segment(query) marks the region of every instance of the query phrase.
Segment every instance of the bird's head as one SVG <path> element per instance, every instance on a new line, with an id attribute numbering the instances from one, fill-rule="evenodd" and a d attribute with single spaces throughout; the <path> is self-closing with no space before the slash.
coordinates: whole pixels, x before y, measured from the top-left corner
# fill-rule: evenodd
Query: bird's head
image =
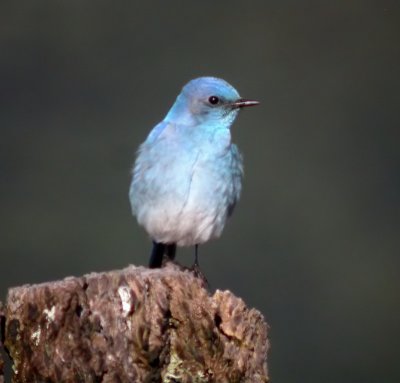
<path id="1" fill-rule="evenodd" d="M 175 103 L 166 117 L 168 121 L 193 125 L 210 123 L 216 126 L 229 128 L 242 107 L 257 105 L 257 101 L 242 99 L 236 89 L 222 79 L 211 77 L 202 77 L 191 80 L 184 86 Z"/>

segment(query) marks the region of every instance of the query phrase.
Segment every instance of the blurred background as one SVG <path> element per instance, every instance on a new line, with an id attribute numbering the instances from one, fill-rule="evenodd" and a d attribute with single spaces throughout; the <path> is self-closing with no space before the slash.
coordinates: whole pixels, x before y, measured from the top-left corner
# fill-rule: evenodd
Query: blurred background
<path id="1" fill-rule="evenodd" d="M 151 243 L 130 213 L 128 194 L 130 172 L 137 148 L 152 127 L 164 117 L 182 87 L 189 79 L 203 75 L 220 76 L 234 85 L 243 97 L 261 100 L 261 106 L 243 111 L 233 127 L 233 137 L 246 159 L 243 196 L 221 238 L 200 248 L 200 264 L 213 289 L 229 289 L 262 312 L 271 327 L 270 373 L 273 383 L 400 382 L 400 224 L 400 136 L 399 132 L 400 4 L 396 1 L 223 1 L 181 2 L 39 1 L 3 2 L 0 7 L 0 199 L 1 203 L 0 280 L 0 299 L 4 301 L 8 287 L 63 278 L 67 276 L 147 264 Z M 178 251 L 178 260 L 186 265 L 193 262 L 193 249 Z"/>

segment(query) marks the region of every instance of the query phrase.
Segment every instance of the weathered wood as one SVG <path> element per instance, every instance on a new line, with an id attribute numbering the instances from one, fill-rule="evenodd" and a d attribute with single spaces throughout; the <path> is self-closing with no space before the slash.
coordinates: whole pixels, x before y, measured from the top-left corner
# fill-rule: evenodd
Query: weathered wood
<path id="1" fill-rule="evenodd" d="M 228 291 L 217 291 L 212 295 L 205 289 L 203 280 L 192 273 L 172 263 L 161 269 L 151 269 L 131 266 L 122 270 L 103 273 L 94 273 L 78 278 L 71 277 L 60 281 L 10 289 L 5 308 L 5 345 L 14 363 L 14 382 L 170 382 L 228 382 L 268 382 L 266 358 L 268 347 L 267 326 L 262 315 L 254 309 L 248 309 L 243 301 Z"/>

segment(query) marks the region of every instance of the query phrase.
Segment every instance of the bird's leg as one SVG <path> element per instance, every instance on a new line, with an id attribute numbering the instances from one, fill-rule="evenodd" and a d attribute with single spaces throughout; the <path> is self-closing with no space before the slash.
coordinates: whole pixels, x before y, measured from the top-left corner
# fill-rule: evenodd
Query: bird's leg
<path id="1" fill-rule="evenodd" d="M 166 253 L 167 257 L 171 260 L 174 260 L 176 253 L 176 244 L 170 244 L 166 245 Z"/>
<path id="2" fill-rule="evenodd" d="M 150 256 L 149 267 L 152 268 L 160 268 L 162 265 L 163 256 L 164 254 L 166 245 L 162 243 L 158 243 L 154 241 L 153 242 L 153 246 L 152 251 Z"/>
<path id="3" fill-rule="evenodd" d="M 193 267 L 197 269 L 199 269 L 198 254 L 198 244 L 196 244 L 195 247 L 195 259 Z"/>
<path id="4" fill-rule="evenodd" d="M 195 257 L 193 267 L 192 265 L 191 269 L 196 275 L 202 274 L 200 268 L 198 260 L 198 244 L 196 244 L 195 247 Z"/>
<path id="5" fill-rule="evenodd" d="M 199 265 L 198 256 L 198 244 L 196 244 L 195 247 L 195 258 L 194 263 L 191 269 L 195 276 L 203 280 L 204 286 L 208 288 L 209 286 L 208 280 L 207 280 L 205 276 L 202 272 Z"/>

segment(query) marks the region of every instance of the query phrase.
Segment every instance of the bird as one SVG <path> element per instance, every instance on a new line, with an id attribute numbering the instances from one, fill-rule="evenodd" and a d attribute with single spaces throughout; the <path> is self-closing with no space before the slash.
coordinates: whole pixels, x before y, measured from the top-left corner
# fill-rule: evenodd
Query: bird
<path id="1" fill-rule="evenodd" d="M 190 80 L 183 88 L 163 120 L 152 129 L 145 140 L 139 147 L 132 172 L 132 179 L 129 190 L 129 196 L 132 212 L 139 224 L 146 230 L 153 242 L 149 265 L 150 269 L 162 267 L 164 257 L 174 260 L 177 246 L 195 246 L 195 259 L 193 267 L 198 267 L 198 246 L 221 235 L 227 219 L 231 216 L 242 190 L 243 164 L 242 156 L 237 147 L 232 141 L 230 128 L 241 109 L 259 104 L 257 100 L 243 99 L 235 88 L 223 79 L 212 77 L 201 77 Z"/>

